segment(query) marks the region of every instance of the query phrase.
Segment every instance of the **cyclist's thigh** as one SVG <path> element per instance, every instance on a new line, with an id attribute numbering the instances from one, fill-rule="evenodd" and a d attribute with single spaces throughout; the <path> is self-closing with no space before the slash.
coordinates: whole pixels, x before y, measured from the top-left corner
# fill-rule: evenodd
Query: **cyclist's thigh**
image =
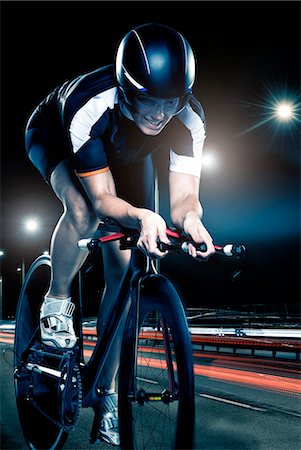
<path id="1" fill-rule="evenodd" d="M 26 151 L 30 160 L 40 173 L 48 184 L 53 170 L 58 164 L 69 156 L 69 152 L 62 126 L 59 120 L 58 114 L 55 114 L 51 105 L 43 104 L 38 106 L 29 119 L 26 125 L 25 136 L 25 143 Z"/>
<path id="2" fill-rule="evenodd" d="M 92 208 L 85 192 L 74 171 L 70 161 L 70 150 L 65 138 L 64 132 L 57 113 L 54 113 L 52 104 L 41 104 L 34 112 L 27 123 L 25 137 L 26 150 L 30 159 L 36 168 L 38 169 L 45 180 L 53 189 L 55 193 L 65 206 L 70 206 L 73 211 L 76 207 L 79 211 L 87 212 L 86 205 L 90 211 Z"/>

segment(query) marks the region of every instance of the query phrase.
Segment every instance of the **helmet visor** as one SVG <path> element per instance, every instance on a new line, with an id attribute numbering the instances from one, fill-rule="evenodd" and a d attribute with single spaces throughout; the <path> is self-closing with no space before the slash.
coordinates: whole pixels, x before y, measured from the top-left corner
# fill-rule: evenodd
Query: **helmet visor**
<path id="1" fill-rule="evenodd" d="M 142 94 L 136 94 L 132 100 L 132 104 L 136 111 L 143 115 L 148 114 L 152 114 L 163 113 L 168 116 L 175 114 L 178 109 L 178 107 L 180 100 L 179 98 L 160 99 L 152 97 Z"/>
<path id="2" fill-rule="evenodd" d="M 184 107 L 188 100 L 189 96 L 187 95 L 181 98 L 177 97 L 169 98 L 157 98 L 141 93 L 135 93 L 132 91 L 126 91 L 128 92 L 123 92 L 126 102 L 130 109 L 141 115 L 153 114 L 157 114 L 162 112 L 166 115 L 171 116 L 176 114 Z"/>

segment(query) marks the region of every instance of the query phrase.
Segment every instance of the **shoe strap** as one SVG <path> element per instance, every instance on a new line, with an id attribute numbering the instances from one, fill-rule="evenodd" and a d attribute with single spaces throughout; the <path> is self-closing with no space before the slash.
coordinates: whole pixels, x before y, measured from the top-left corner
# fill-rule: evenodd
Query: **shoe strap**
<path id="1" fill-rule="evenodd" d="M 113 429 L 118 429 L 119 425 L 118 417 L 117 417 L 110 413 L 105 413 L 101 421 L 101 427 L 106 431 Z"/>
<path id="2" fill-rule="evenodd" d="M 40 314 L 40 318 L 43 319 L 47 317 L 54 316 L 60 316 L 62 315 L 71 318 L 73 314 L 75 308 L 75 304 L 68 300 L 53 300 L 51 301 L 42 303 Z"/>
<path id="3" fill-rule="evenodd" d="M 118 418 L 114 418 L 116 417 L 112 418 L 111 420 L 113 427 L 114 428 L 118 428 L 119 426 L 119 422 Z"/>
<path id="4" fill-rule="evenodd" d="M 116 393 L 111 393 L 113 394 L 106 394 L 105 397 L 103 407 L 104 411 L 109 412 L 114 412 L 118 411 L 118 397 Z"/>

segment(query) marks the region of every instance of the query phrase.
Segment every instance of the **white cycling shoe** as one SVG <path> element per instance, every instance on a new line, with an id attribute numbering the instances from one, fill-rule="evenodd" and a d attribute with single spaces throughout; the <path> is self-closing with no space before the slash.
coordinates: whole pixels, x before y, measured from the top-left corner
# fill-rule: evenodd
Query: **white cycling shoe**
<path id="1" fill-rule="evenodd" d="M 118 414 L 118 396 L 116 392 L 112 391 L 106 391 L 104 402 L 103 404 L 102 417 L 100 428 L 98 432 L 98 437 L 104 441 L 108 443 L 116 446 L 120 445 L 119 429 Z"/>
<path id="2" fill-rule="evenodd" d="M 75 307 L 74 303 L 71 302 L 71 297 L 63 300 L 49 298 L 45 298 L 40 310 L 40 323 L 41 339 L 44 344 L 51 347 L 68 349 L 73 348 L 77 340 L 74 330 L 72 317 Z"/>

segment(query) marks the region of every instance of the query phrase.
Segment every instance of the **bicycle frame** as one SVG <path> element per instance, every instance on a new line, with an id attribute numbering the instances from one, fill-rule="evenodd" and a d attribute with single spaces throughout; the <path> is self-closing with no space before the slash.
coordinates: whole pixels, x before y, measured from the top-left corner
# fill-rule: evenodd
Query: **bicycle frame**
<path id="1" fill-rule="evenodd" d="M 82 277 L 79 276 L 79 296 L 75 319 L 78 335 L 78 343 L 72 350 L 48 349 L 39 342 L 39 324 L 36 312 L 48 284 L 51 266 L 50 257 L 40 256 L 31 266 L 21 291 L 17 314 L 19 318 L 15 343 L 15 388 L 20 419 L 26 441 L 30 448 L 54 448 L 58 445 L 63 445 L 69 432 L 76 426 L 81 406 L 93 408 L 95 413 L 90 436 L 90 443 L 96 442 L 101 418 L 105 387 L 102 380 L 110 353 L 120 330 L 124 326 L 118 391 L 120 418 L 120 433 L 122 448 L 135 448 L 134 437 L 142 432 L 131 414 L 138 409 L 142 416 L 152 402 L 160 402 L 160 415 L 168 407 L 168 422 L 172 425 L 167 440 L 171 440 L 173 448 L 184 448 L 187 430 L 190 437 L 189 448 L 192 448 L 194 415 L 194 382 L 191 344 L 186 315 L 179 294 L 171 282 L 163 275 L 157 273 L 154 262 L 137 247 L 137 231 L 125 230 L 105 237 L 88 239 L 78 242 L 79 247 L 91 251 L 100 247 L 107 242 L 120 241 L 120 249 L 131 249 L 131 259 L 119 286 L 116 296 L 105 317 L 100 313 L 100 322 L 106 321 L 89 361 L 85 362 L 82 326 Z M 155 368 L 152 350 L 145 358 L 147 345 L 138 341 L 144 342 L 144 330 L 150 323 L 157 332 L 162 344 L 158 354 L 164 354 L 158 374 L 161 379 L 150 391 L 144 384 L 150 382 L 144 371 Z M 174 252 L 187 251 L 186 238 L 169 231 L 175 240 L 167 249 Z M 216 250 L 227 256 L 240 257 L 244 252 L 243 248 L 228 244 Z M 33 415 L 39 424 L 36 430 L 31 422 Z M 159 441 L 164 433 L 158 433 Z M 176 420 L 170 416 L 175 413 Z"/>
<path id="2" fill-rule="evenodd" d="M 146 260 L 146 268 L 143 267 L 145 259 L 140 250 L 133 249 L 131 253 L 131 258 L 126 272 L 120 284 L 112 312 L 110 320 L 105 328 L 102 336 L 98 339 L 92 355 L 90 359 L 81 370 L 82 374 L 83 402 L 83 407 L 92 406 L 98 404 L 102 393 L 100 380 L 102 371 L 104 367 L 119 326 L 124 312 L 128 315 L 130 307 L 132 305 L 132 311 L 136 325 L 135 329 L 138 330 L 140 302 L 144 300 L 141 297 L 141 283 L 148 277 L 152 275 L 165 279 L 162 275 L 156 274 L 152 264 Z M 81 351 L 83 356 L 83 345 L 81 342 Z M 138 333 L 136 333 L 136 343 L 138 340 Z"/>
<path id="3" fill-rule="evenodd" d="M 120 285 L 117 296 L 112 309 L 112 315 L 103 333 L 102 337 L 98 339 L 92 355 L 89 361 L 85 365 L 82 372 L 83 402 L 83 406 L 92 406 L 98 403 L 101 393 L 99 380 L 112 344 L 122 317 L 123 313 L 129 306 L 131 299 L 130 291 L 132 278 L 137 272 L 137 267 L 135 271 L 135 260 L 136 258 L 133 252 L 131 258 L 129 265 Z M 83 348 L 81 344 L 81 350 L 83 353 Z"/>

